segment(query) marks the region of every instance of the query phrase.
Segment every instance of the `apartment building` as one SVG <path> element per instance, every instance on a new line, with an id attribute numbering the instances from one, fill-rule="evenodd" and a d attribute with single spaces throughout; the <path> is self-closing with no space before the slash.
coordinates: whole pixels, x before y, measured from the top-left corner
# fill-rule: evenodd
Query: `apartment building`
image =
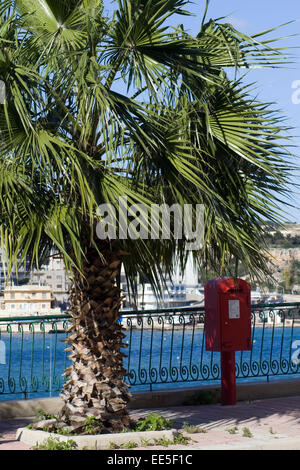
<path id="1" fill-rule="evenodd" d="M 5 316 L 37 315 L 50 314 L 58 314 L 61 312 L 59 308 L 52 308 L 53 296 L 52 289 L 48 286 L 26 285 L 20 286 L 9 286 L 4 289 L 4 295 L 1 302 L 1 314 Z"/>

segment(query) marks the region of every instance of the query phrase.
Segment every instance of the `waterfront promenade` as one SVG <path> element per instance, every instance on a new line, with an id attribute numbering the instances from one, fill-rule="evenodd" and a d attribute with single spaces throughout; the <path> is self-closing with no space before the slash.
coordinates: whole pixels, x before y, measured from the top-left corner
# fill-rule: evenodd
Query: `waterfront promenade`
<path id="1" fill-rule="evenodd" d="M 249 450 L 300 450 L 300 396 L 288 397 L 239 402 L 234 406 L 222 406 L 218 404 L 194 406 L 166 407 L 164 408 L 131 410 L 130 414 L 134 419 L 147 416 L 150 412 L 156 412 L 173 421 L 175 428 L 182 429 L 183 423 L 187 422 L 192 425 L 200 426 L 205 432 L 194 434 L 183 433 L 191 438 L 188 445 L 179 445 L 166 447 L 158 446 L 151 446 L 146 449 L 165 450 L 185 450 L 189 449 L 198 450 Z M 31 450 L 29 446 L 15 440 L 16 430 L 29 424 L 30 418 L 6 420 L 0 421 L 0 450 Z M 252 437 L 243 437 L 245 427 L 250 431 Z"/>

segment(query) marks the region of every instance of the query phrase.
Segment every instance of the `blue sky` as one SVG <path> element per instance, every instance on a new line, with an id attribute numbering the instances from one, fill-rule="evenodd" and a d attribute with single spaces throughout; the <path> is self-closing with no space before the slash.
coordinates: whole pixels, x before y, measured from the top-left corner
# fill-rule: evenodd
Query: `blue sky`
<path id="1" fill-rule="evenodd" d="M 277 103 L 277 107 L 287 119 L 287 123 L 294 128 L 293 132 L 295 148 L 293 152 L 300 156 L 300 1 L 294 0 L 211 0 L 208 12 L 207 18 L 216 18 L 227 16 L 227 21 L 233 24 L 238 30 L 249 35 L 275 27 L 292 20 L 293 23 L 281 28 L 269 37 L 283 37 L 297 34 L 299 37 L 294 37 L 281 40 L 280 45 L 284 47 L 299 47 L 299 51 L 291 51 L 295 56 L 293 64 L 289 65 L 284 69 L 261 69 L 252 70 L 246 78 L 247 82 L 257 82 L 256 94 L 261 101 Z M 185 16 L 178 16 L 178 23 L 183 23 L 185 28 L 195 35 L 199 30 L 205 6 L 205 0 L 197 0 L 185 8 L 196 16 L 191 17 Z M 294 193 L 293 202 L 294 208 L 287 208 L 288 219 L 300 223 L 300 189 L 293 185 L 290 190 Z M 104 0 L 105 9 L 112 10 L 118 5 L 112 0 Z M 300 171 L 295 171 L 293 182 L 300 184 Z M 300 158 L 297 163 L 300 167 Z"/>

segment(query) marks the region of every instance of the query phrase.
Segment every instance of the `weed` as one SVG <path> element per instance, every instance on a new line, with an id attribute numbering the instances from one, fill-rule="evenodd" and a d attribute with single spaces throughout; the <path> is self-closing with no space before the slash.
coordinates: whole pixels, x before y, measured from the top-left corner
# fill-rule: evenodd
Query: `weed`
<path id="1" fill-rule="evenodd" d="M 186 445 L 191 439 L 188 437 L 183 436 L 183 434 L 179 432 L 178 432 L 173 441 L 168 439 L 164 437 L 158 438 L 159 439 L 154 439 L 154 441 L 156 445 L 160 445 L 166 447 L 170 445 Z"/>
<path id="2" fill-rule="evenodd" d="M 245 437 L 249 438 L 253 437 L 253 435 L 249 429 L 250 428 L 245 428 L 247 427 L 243 428 L 243 437 Z"/>
<path id="3" fill-rule="evenodd" d="M 121 448 L 127 449 L 131 449 L 139 446 L 138 445 L 137 443 L 133 441 L 130 441 L 121 445 Z"/>
<path id="4" fill-rule="evenodd" d="M 55 437 L 49 437 L 40 444 L 35 444 L 37 445 L 32 448 L 34 450 L 73 450 L 77 448 L 77 444 L 72 440 L 64 441 L 60 441 L 59 438 Z"/>
<path id="5" fill-rule="evenodd" d="M 124 449 L 128 449 L 126 450 L 132 449 L 136 447 L 138 447 L 138 445 L 137 443 L 133 441 L 129 441 L 129 442 L 122 444 L 119 445 L 114 442 L 110 442 L 108 450 Z"/>
<path id="6" fill-rule="evenodd" d="M 156 445 L 160 445 L 166 447 L 170 445 L 173 445 L 174 443 L 175 442 L 168 439 L 164 438 L 166 437 L 160 437 L 162 438 L 158 438 L 154 439 L 154 441 Z"/>
<path id="7" fill-rule="evenodd" d="M 119 448 L 119 446 L 114 442 L 110 442 L 109 445 L 109 450 L 114 450 Z"/>
<path id="8" fill-rule="evenodd" d="M 162 416 L 156 413 L 150 413 L 148 417 L 141 419 L 138 420 L 135 427 L 134 431 L 158 431 L 172 428 L 173 424 L 173 423 Z"/>
<path id="9" fill-rule="evenodd" d="M 147 447 L 155 445 L 159 445 L 164 447 L 168 447 L 170 445 L 179 445 L 177 444 L 185 445 L 191 440 L 189 439 L 191 438 L 183 436 L 179 431 L 173 440 L 167 439 L 166 437 L 156 438 L 153 443 L 150 441 L 146 439 L 141 439 L 141 446 L 143 447 Z M 131 441 L 127 442 L 127 443 L 119 445 L 113 442 L 110 442 L 109 449 L 109 450 L 124 449 L 131 449 L 139 446 L 137 442 Z"/>
<path id="10" fill-rule="evenodd" d="M 236 434 L 238 430 L 238 428 L 239 427 L 235 426 L 234 427 L 226 429 L 226 431 L 230 434 Z"/>
<path id="11" fill-rule="evenodd" d="M 61 428 L 57 428 L 52 431 L 58 434 L 68 436 L 74 436 L 79 435 L 76 432 L 72 431 L 66 427 L 59 427 Z"/>
<path id="12" fill-rule="evenodd" d="M 142 438 L 141 441 L 141 445 L 144 447 L 150 446 L 152 445 L 150 441 L 146 439 Z"/>
<path id="13" fill-rule="evenodd" d="M 201 433 L 207 433 L 207 430 L 198 426 L 188 424 L 190 423 L 184 422 L 183 424 L 183 428 L 188 434 Z"/>
<path id="14" fill-rule="evenodd" d="M 89 416 L 84 420 L 83 425 L 84 434 L 90 435 L 97 434 L 99 430 L 99 424 L 95 417 L 93 416 Z"/>
<path id="15" fill-rule="evenodd" d="M 272 427 L 269 429 L 270 434 L 277 434 L 273 431 Z"/>
<path id="16" fill-rule="evenodd" d="M 37 420 L 46 420 L 55 418 L 55 416 L 50 414 L 46 412 L 41 408 L 37 410 L 36 419 Z"/>
<path id="17" fill-rule="evenodd" d="M 184 437 L 182 433 L 178 432 L 174 439 L 174 444 L 180 444 L 185 445 L 192 439 L 190 438 L 185 436 Z"/>

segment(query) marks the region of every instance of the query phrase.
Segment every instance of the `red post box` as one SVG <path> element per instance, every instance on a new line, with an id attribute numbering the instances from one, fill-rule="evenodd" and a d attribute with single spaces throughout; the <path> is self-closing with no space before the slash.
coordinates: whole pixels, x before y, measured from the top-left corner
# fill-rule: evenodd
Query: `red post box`
<path id="1" fill-rule="evenodd" d="M 206 342 L 206 349 L 212 351 L 226 351 L 251 350 L 251 290 L 250 286 L 245 280 L 229 278 L 223 279 L 219 278 L 207 282 L 205 286 L 205 320 Z"/>
<path id="2" fill-rule="evenodd" d="M 247 282 L 241 279 L 225 278 L 219 278 L 210 281 L 205 284 L 205 338 L 206 350 L 211 351 L 217 351 L 221 352 L 221 368 L 222 404 L 236 404 L 235 365 L 235 351 L 241 350 L 251 350 L 251 287 Z"/>

